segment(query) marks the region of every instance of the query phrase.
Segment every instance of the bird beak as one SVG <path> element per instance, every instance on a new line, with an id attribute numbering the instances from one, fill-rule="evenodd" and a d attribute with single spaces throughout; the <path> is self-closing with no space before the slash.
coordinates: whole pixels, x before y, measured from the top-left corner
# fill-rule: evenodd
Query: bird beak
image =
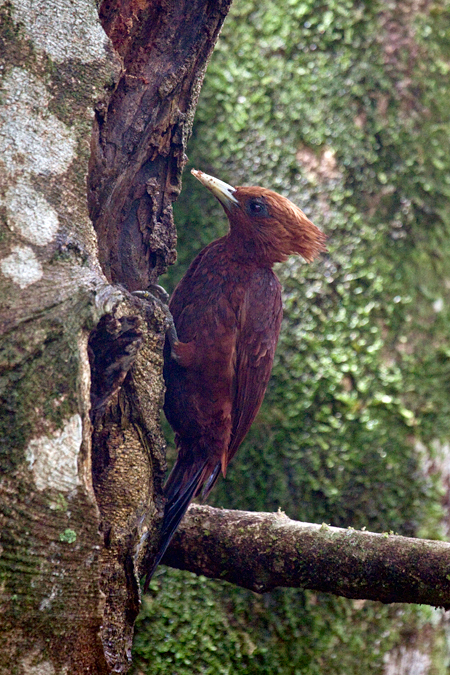
<path id="1" fill-rule="evenodd" d="M 226 183 L 199 170 L 192 169 L 191 174 L 195 176 L 205 187 L 209 189 L 225 208 L 229 208 L 234 205 L 239 203 L 237 199 L 233 196 L 237 189 Z"/>

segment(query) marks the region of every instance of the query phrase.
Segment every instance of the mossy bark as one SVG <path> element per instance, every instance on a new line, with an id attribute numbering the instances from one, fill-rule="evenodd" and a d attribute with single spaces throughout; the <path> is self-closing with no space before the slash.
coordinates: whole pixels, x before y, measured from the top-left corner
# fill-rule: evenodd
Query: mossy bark
<path id="1" fill-rule="evenodd" d="M 167 318 L 159 305 L 130 296 L 128 291 L 146 287 L 174 258 L 174 230 L 170 203 L 180 191 L 185 146 L 203 74 L 229 3 L 179 2 L 104 3 L 99 10 L 110 41 L 100 24 L 94 1 L 80 0 L 75 4 L 61 0 L 41 4 L 37 15 L 26 0 L 16 0 L 1 4 L 1 177 L 0 210 L 2 227 L 0 244 L 1 336 L 0 572 L 2 606 L 0 672 L 93 673 L 124 672 L 129 668 L 132 629 L 140 601 L 138 570 L 146 534 L 156 539 L 164 461 L 159 419 L 162 397 L 162 349 Z"/>

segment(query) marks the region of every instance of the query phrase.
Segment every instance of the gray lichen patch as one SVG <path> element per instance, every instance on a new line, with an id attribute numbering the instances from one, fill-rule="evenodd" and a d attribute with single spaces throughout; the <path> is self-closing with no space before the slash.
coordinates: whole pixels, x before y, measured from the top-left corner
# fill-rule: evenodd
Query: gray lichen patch
<path id="1" fill-rule="evenodd" d="M 56 62 L 61 62 L 71 59 L 78 59 L 82 64 L 105 58 L 105 52 L 108 42 L 105 34 L 99 22 L 95 4 L 89 0 L 82 0 L 75 4 L 67 0 L 58 0 L 50 4 L 42 0 L 15 0 L 13 8 L 13 18 L 24 26 L 25 31 L 37 51 L 47 54 Z"/>
<path id="2" fill-rule="evenodd" d="M 2 160 L 0 199 L 5 236 L 2 241 L 6 255 L 11 253 L 11 247 L 16 241 L 49 248 L 33 251 L 42 265 L 58 257 L 59 238 L 63 239 L 63 247 L 67 248 L 67 229 L 71 230 L 69 248 L 79 247 L 83 236 L 85 254 L 91 254 L 91 263 L 95 265 L 97 243 L 87 212 L 85 189 L 94 106 L 113 84 L 120 66 L 110 47 L 110 43 L 98 21 L 95 5 L 87 0 L 75 6 L 65 0 L 61 0 L 50 9 L 40 0 L 36 3 L 19 2 L 2 2 L 0 8 L 0 49 L 5 65 L 0 73 L 0 156 Z"/>
<path id="3" fill-rule="evenodd" d="M 57 118 L 47 112 L 50 97 L 42 82 L 23 68 L 12 68 L 4 79 L 1 92 L 3 105 L 0 111 L 0 119 L 3 129 L 0 138 L 0 151 L 7 170 L 11 172 L 17 171 L 36 174 L 60 174 L 66 171 L 75 156 L 76 140 L 71 130 Z"/>
<path id="4" fill-rule="evenodd" d="M 12 237 L 36 245 L 44 246 L 54 239 L 59 226 L 58 214 L 42 195 L 31 186 L 31 177 L 41 175 L 47 177 L 60 175 L 66 171 L 75 157 L 76 139 L 72 131 L 63 123 L 47 111 L 50 96 L 42 82 L 23 68 L 13 67 L 6 75 L 2 83 L 0 117 L 2 132 L 0 136 L 0 151 L 8 183 L 0 197 L 0 205 L 4 207 L 6 216 L 6 227 Z M 0 262 L 0 269 L 3 275 L 24 289 L 42 278 L 43 270 L 41 262 L 31 247 L 14 244 Z"/>
<path id="5" fill-rule="evenodd" d="M 0 261 L 0 269 L 3 275 L 13 281 L 22 290 L 40 280 L 43 276 L 43 269 L 33 250 L 27 246 L 16 246 L 12 246 L 11 253 Z"/>
<path id="6" fill-rule="evenodd" d="M 81 483 L 78 474 L 78 460 L 82 439 L 82 423 L 80 415 L 73 415 L 65 424 L 62 430 L 58 430 L 51 436 L 44 435 L 30 440 L 25 454 L 35 483 L 38 490 L 43 490 L 47 488 L 53 488 L 64 493 L 74 489 Z"/>
<path id="7" fill-rule="evenodd" d="M 10 186 L 6 192 L 3 202 L 6 208 L 8 227 L 19 234 L 30 243 L 40 246 L 50 243 L 56 234 L 59 226 L 58 214 L 45 198 L 40 194 L 26 181 L 19 179 L 16 184 Z"/>

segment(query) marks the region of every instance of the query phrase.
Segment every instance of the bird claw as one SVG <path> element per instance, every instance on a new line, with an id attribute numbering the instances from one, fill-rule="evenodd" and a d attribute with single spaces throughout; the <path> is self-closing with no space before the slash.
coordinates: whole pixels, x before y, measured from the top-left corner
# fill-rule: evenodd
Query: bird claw
<path id="1" fill-rule="evenodd" d="M 147 290 L 139 290 L 132 292 L 132 295 L 146 300 L 155 302 L 162 310 L 165 316 L 165 332 L 171 348 L 171 356 L 174 360 L 179 361 L 175 351 L 175 348 L 179 341 L 173 318 L 168 306 L 169 298 L 170 297 L 166 290 L 161 286 L 157 284 L 151 284 Z"/>
<path id="2" fill-rule="evenodd" d="M 169 294 L 161 285 L 157 284 L 150 284 L 148 290 L 139 290 L 132 292 L 132 295 L 148 300 L 155 300 L 159 303 L 162 303 L 167 306 L 170 298 Z"/>
<path id="3" fill-rule="evenodd" d="M 169 293 L 162 286 L 158 284 L 151 284 L 149 287 L 149 291 L 147 292 L 150 292 L 166 305 L 168 305 L 170 297 Z"/>

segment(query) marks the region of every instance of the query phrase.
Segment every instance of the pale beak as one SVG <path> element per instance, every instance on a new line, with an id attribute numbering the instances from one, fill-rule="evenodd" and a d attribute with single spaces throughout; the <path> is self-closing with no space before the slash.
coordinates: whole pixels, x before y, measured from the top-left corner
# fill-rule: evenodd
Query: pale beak
<path id="1" fill-rule="evenodd" d="M 222 204 L 225 208 L 229 208 L 235 204 L 239 204 L 238 200 L 233 196 L 236 191 L 236 188 L 216 178 L 204 173 L 200 170 L 192 169 L 191 174 L 195 176 L 204 186 L 210 190 L 213 194 Z"/>

